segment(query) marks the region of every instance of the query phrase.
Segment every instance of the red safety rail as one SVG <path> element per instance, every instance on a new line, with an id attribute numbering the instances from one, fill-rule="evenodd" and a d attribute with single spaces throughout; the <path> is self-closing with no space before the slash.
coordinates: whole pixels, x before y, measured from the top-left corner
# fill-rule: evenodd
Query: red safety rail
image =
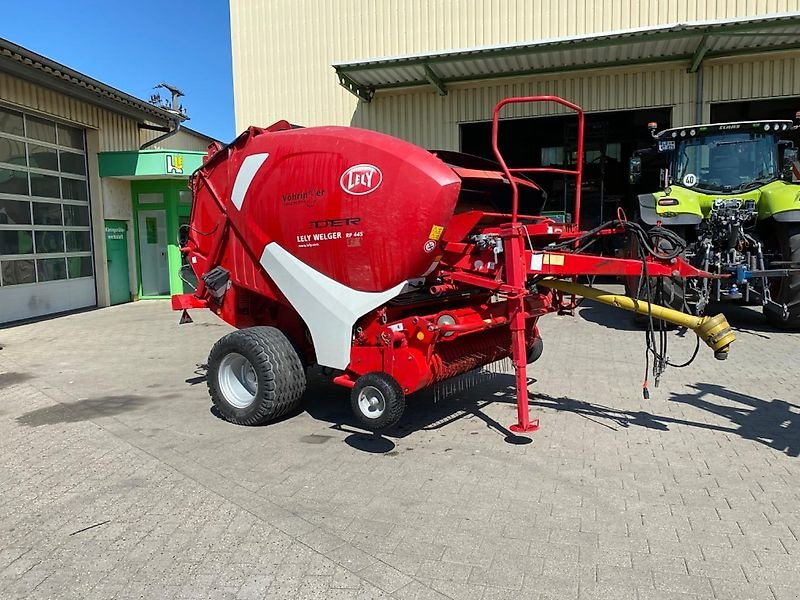
<path id="1" fill-rule="evenodd" d="M 518 215 L 518 186 L 511 173 L 547 173 L 573 175 L 576 179 L 575 201 L 573 215 L 573 223 L 579 226 L 580 220 L 582 172 L 583 168 L 584 122 L 584 112 L 581 107 L 557 96 L 529 96 L 508 98 L 499 102 L 495 107 L 493 115 L 492 134 L 492 148 L 497 161 L 501 166 L 510 183 L 513 192 L 512 205 L 512 223 L 517 223 Z M 503 107 L 510 104 L 529 103 L 534 102 L 553 102 L 566 107 L 575 112 L 578 118 L 577 153 L 577 164 L 575 170 L 541 167 L 509 168 L 499 149 L 498 144 L 499 114 Z"/>

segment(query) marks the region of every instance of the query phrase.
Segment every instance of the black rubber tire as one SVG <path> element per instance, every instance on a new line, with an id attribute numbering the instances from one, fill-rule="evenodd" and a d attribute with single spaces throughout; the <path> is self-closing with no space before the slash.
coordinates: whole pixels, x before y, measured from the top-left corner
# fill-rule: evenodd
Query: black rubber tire
<path id="1" fill-rule="evenodd" d="M 543 342 L 541 336 L 534 337 L 534 341 L 530 348 L 528 348 L 526 356 L 527 364 L 531 364 L 537 361 L 541 356 L 543 352 Z"/>
<path id="2" fill-rule="evenodd" d="M 351 407 L 358 424 L 368 430 L 375 431 L 387 428 L 397 423 L 401 418 L 405 410 L 405 395 L 401 387 L 394 378 L 384 372 L 370 372 L 357 379 L 351 391 Z M 359 403 L 359 396 L 366 387 L 372 387 L 378 390 L 384 398 L 385 407 L 381 415 L 375 418 L 368 417 L 362 410 Z"/>
<path id="3" fill-rule="evenodd" d="M 775 223 L 777 237 L 780 249 L 782 260 L 800 264 L 800 223 L 779 223 Z M 780 311 L 768 306 L 764 306 L 764 314 L 769 324 L 775 328 L 793 330 L 800 329 L 800 303 L 789 309 L 788 319 L 784 320 Z M 776 302 L 782 304 L 789 304 L 800 300 L 800 274 L 794 274 L 780 280 L 777 292 L 772 299 Z"/>
<path id="4" fill-rule="evenodd" d="M 270 327 L 258 326 L 235 331 L 218 340 L 211 350 L 208 361 L 207 384 L 212 401 L 224 419 L 233 423 L 248 426 L 259 425 L 279 418 L 299 407 L 306 385 L 306 373 L 297 352 L 286 336 L 280 330 Z M 229 402 L 220 389 L 219 368 L 224 357 L 231 353 L 237 353 L 245 357 L 254 368 L 257 384 L 254 402 L 247 407 L 239 408 Z"/>

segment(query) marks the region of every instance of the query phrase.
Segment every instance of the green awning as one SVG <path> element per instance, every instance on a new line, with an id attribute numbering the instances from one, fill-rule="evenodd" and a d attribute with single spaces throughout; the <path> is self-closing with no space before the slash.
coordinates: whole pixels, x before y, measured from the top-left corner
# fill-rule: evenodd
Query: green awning
<path id="1" fill-rule="evenodd" d="M 146 150 L 138 151 L 100 152 L 98 156 L 100 176 L 128 179 L 144 179 L 187 178 L 202 165 L 206 152 L 174 150 Z"/>

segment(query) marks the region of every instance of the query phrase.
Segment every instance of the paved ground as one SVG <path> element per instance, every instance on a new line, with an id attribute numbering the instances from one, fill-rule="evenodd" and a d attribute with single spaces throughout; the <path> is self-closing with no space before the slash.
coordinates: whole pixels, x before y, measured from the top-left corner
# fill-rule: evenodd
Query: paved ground
<path id="1" fill-rule="evenodd" d="M 531 372 L 534 410 L 543 421 L 531 444 L 517 444 L 504 428 L 515 418 L 507 375 L 471 377 L 449 399 L 433 404 L 430 393 L 413 403 L 402 427 L 377 441 L 352 427 L 345 391 L 316 380 L 307 393 L 306 412 L 263 428 L 239 428 L 214 417 L 199 364 L 204 362 L 211 344 L 229 329 L 209 314 L 198 313 L 194 325 L 179 326 L 165 302 L 140 302 L 0 331 L 0 598 L 193 598 L 588 599 L 797 599 L 800 586 L 800 393 L 797 388 L 800 335 L 765 331 L 757 314 L 740 309 L 734 322 L 756 329 L 740 333 L 730 360 L 720 364 L 705 350 L 689 369 L 669 371 L 650 401 L 641 401 L 642 335 L 606 308 L 586 306 L 577 318 L 549 316 L 542 323 L 546 354 Z M 677 340 L 672 346 L 675 361 L 692 352 L 691 340 Z"/>

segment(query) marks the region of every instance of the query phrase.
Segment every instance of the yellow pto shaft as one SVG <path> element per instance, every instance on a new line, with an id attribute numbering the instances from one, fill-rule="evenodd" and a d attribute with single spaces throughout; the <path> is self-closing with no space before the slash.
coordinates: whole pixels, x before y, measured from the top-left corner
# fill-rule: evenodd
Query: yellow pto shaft
<path id="1" fill-rule="evenodd" d="M 546 278 L 537 282 L 537 285 L 575 295 L 586 297 L 611 306 L 645 315 L 651 314 L 655 318 L 690 329 L 714 351 L 714 357 L 722 361 L 728 356 L 730 344 L 736 339 L 724 315 L 720 314 L 710 317 L 699 317 L 691 315 L 669 308 L 644 301 L 567 281 L 550 278 Z"/>

